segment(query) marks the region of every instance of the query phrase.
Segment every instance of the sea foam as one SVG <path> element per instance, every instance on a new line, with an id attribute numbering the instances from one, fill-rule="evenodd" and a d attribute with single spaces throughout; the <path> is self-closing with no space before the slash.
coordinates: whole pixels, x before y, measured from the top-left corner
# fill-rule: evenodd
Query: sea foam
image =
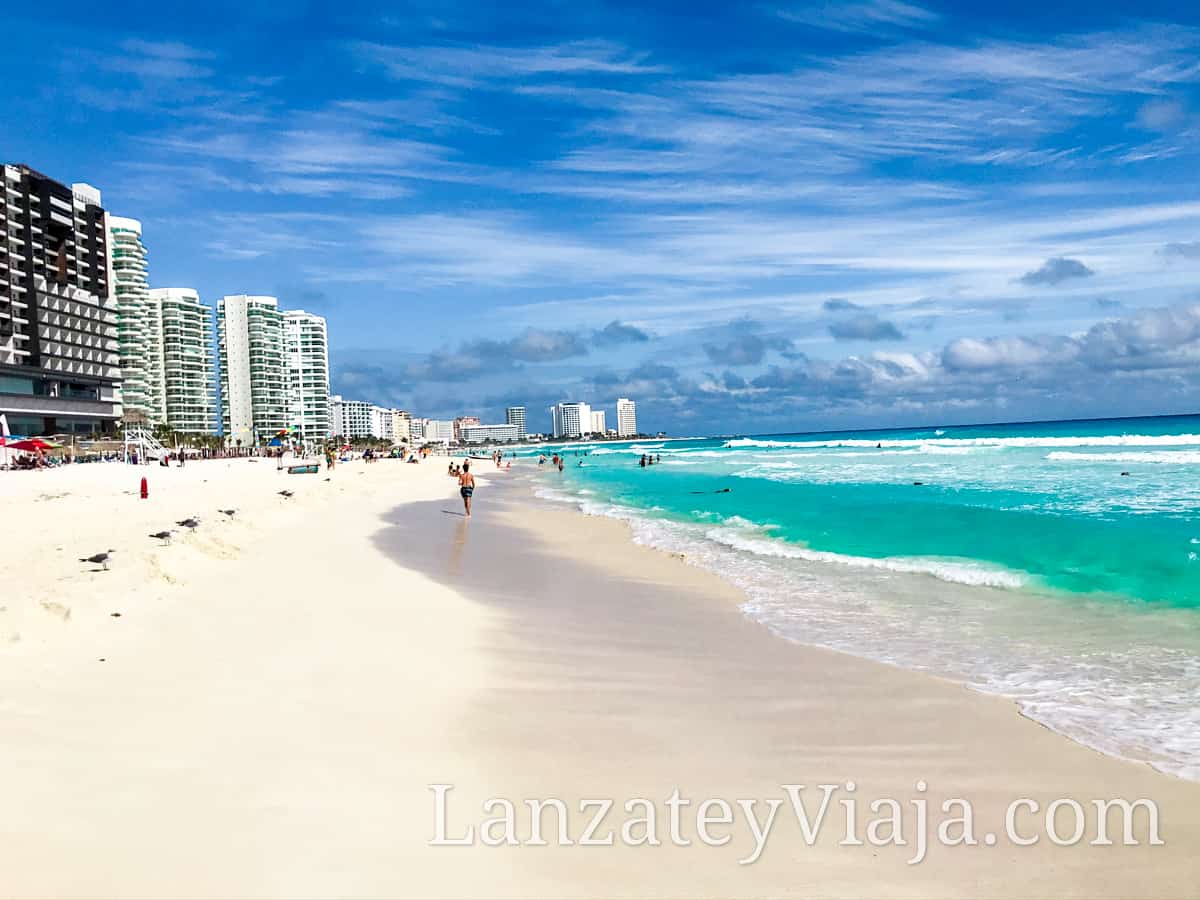
<path id="1" fill-rule="evenodd" d="M 1074 598 L 1043 592 L 1032 576 L 967 560 L 898 557 L 880 559 L 816 551 L 772 536 L 773 524 L 697 510 L 699 521 L 683 522 L 565 487 L 536 491 L 546 499 L 571 503 L 587 513 L 626 520 L 637 543 L 683 554 L 687 562 L 710 570 L 746 591 L 745 613 L 785 638 L 956 679 L 979 691 L 1011 698 L 1029 718 L 1102 753 L 1148 763 L 1178 777 L 1200 780 L 1200 709 L 1193 700 L 1200 695 L 1200 646 L 1189 611 Z"/>
<path id="2" fill-rule="evenodd" d="M 1048 448 L 1141 446 L 1152 447 L 1187 446 L 1200 446 L 1200 435 L 1192 434 L 1167 435 L 1032 436 L 902 439 L 857 439 L 791 441 L 749 438 L 731 439 L 722 445 L 728 449 L 754 448 L 763 449 L 877 448 L 964 447 L 1043 447 Z"/>

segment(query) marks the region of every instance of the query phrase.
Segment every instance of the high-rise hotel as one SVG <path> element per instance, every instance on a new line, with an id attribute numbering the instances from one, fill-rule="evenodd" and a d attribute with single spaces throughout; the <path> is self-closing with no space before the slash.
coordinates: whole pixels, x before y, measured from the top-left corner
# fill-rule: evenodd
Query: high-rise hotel
<path id="1" fill-rule="evenodd" d="M 526 408 L 522 406 L 512 406 L 506 408 L 506 424 L 517 426 L 517 434 L 519 439 L 523 439 L 527 436 L 526 423 Z"/>
<path id="2" fill-rule="evenodd" d="M 216 391 L 212 343 L 214 329 L 212 308 L 202 303 L 196 291 L 188 288 L 162 288 L 149 290 L 149 296 L 159 328 L 157 346 L 160 356 L 158 370 L 163 381 L 164 421 L 173 431 L 195 434 L 210 434 L 216 432 Z"/>
<path id="3" fill-rule="evenodd" d="M 119 424 L 168 427 L 180 433 L 211 434 L 222 425 L 230 445 L 263 443 L 290 425 L 304 441 L 322 440 L 331 432 L 328 338 L 326 319 L 301 310 L 282 312 L 275 297 L 239 295 L 224 297 L 216 308 L 221 397 L 218 408 L 213 347 L 213 312 L 191 288 L 151 289 L 141 222 L 106 214 L 99 191 L 85 184 L 65 185 L 22 165 L 4 165 L 0 181 L 0 410 L 13 434 L 114 433 Z"/>
<path id="4" fill-rule="evenodd" d="M 552 433 L 555 438 L 581 438 L 591 431 L 592 424 L 591 407 L 588 403 L 570 401 L 559 403 L 550 408 L 552 423 Z"/>
<path id="5" fill-rule="evenodd" d="M 284 428 L 293 428 L 292 437 L 305 441 L 324 441 L 333 429 L 330 394 L 327 320 L 302 310 L 282 311 L 276 297 L 237 295 L 223 297 L 217 304 L 218 341 L 221 375 L 221 418 L 227 444 L 245 447 L 268 441 Z"/>
<path id="6" fill-rule="evenodd" d="M 253 446 L 269 439 L 289 425 L 288 381 L 285 354 L 284 320 L 275 297 L 265 296 L 234 295 L 223 297 L 217 303 L 218 343 L 222 405 L 222 422 L 226 442 L 232 446 Z"/>
<path id="7" fill-rule="evenodd" d="M 617 432 L 619 437 L 632 437 L 638 435 L 636 416 L 636 403 L 632 400 L 625 398 L 618 398 L 616 402 Z"/>
<path id="8" fill-rule="evenodd" d="M 13 433 L 27 434 L 112 432 L 121 416 L 118 322 L 115 300 L 111 296 L 106 216 L 99 191 L 83 183 L 69 187 L 23 165 L 4 165 L 0 182 L 0 407 Z"/>
<path id="9" fill-rule="evenodd" d="M 330 384 L 327 325 L 325 318 L 299 310 L 283 312 L 289 403 L 289 422 L 301 440 L 322 440 L 331 434 Z"/>
<path id="10" fill-rule="evenodd" d="M 124 416 L 126 422 L 162 423 L 166 421 L 161 325 L 158 305 L 151 300 L 147 268 L 147 253 L 142 241 L 142 227 L 139 220 L 109 216 L 108 221 L 109 241 L 118 323 L 118 335 Z"/>

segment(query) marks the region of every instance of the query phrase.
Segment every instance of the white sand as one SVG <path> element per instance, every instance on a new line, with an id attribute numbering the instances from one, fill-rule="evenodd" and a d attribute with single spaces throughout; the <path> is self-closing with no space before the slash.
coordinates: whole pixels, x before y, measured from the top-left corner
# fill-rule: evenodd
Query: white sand
<path id="1" fill-rule="evenodd" d="M 0 473 L 0 498 L 7 517 L 0 559 L 0 896 L 78 897 L 887 895 L 892 896 L 1190 896 L 1200 881 L 1200 787 L 1087 751 L 1019 717 L 1011 705 L 938 680 L 786 643 L 740 616 L 736 592 L 704 572 L 632 544 L 616 522 L 498 507 L 483 463 L 476 520 L 463 522 L 443 458 L 414 466 L 389 461 L 341 466 L 330 476 L 282 476 L 270 461 L 197 462 L 180 469 L 86 466 L 46 473 Z M 782 782 L 853 777 L 869 792 L 909 796 L 914 777 L 928 778 L 933 799 L 961 790 L 988 816 L 1013 796 L 1154 796 L 1162 801 L 1166 847 L 944 850 L 915 868 L 904 866 L 910 849 L 799 847 L 794 826 L 778 835 L 758 864 L 739 868 L 743 839 L 725 848 L 434 848 L 430 782 L 456 783 L 454 816 L 478 822 L 482 797 L 666 796 L 674 785 L 695 797 L 776 797 Z M 193 514 L 201 527 L 164 547 L 146 536 Z M 76 558 L 115 547 L 110 572 L 97 572 Z M 414 561 L 405 569 L 380 548 L 398 540 Z M 140 475 L 150 478 L 151 499 L 136 498 Z"/>

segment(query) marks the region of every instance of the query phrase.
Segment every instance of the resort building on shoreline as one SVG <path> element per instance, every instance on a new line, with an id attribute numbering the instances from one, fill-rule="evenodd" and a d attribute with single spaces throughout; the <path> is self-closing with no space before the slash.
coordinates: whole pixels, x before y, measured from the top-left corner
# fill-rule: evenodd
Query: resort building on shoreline
<path id="1" fill-rule="evenodd" d="M 604 435 L 606 432 L 606 413 L 602 410 L 597 410 L 593 409 L 591 413 L 590 432 L 595 435 Z"/>
<path id="2" fill-rule="evenodd" d="M 636 417 L 636 405 L 634 401 L 626 398 L 619 398 L 616 402 L 616 424 L 618 437 L 632 437 L 638 435 Z"/>
<path id="3" fill-rule="evenodd" d="M 288 426 L 289 411 L 283 318 L 276 298 L 267 296 L 233 295 L 221 298 L 217 305 L 218 340 L 220 372 L 222 421 L 226 443 L 235 446 L 248 447 L 266 441 Z"/>
<path id="4" fill-rule="evenodd" d="M 527 436 L 526 425 L 526 408 L 523 406 L 513 406 L 506 409 L 506 424 L 517 426 L 519 439 L 523 439 Z"/>
<path id="5" fill-rule="evenodd" d="M 449 445 L 455 441 L 454 420 L 443 420 L 423 419 L 421 428 L 422 440 L 426 443 L 438 443 Z"/>
<path id="6" fill-rule="evenodd" d="M 479 424 L 462 427 L 460 443 L 473 444 L 491 442 L 516 442 L 520 437 L 518 426 L 514 424 Z"/>
<path id="7" fill-rule="evenodd" d="M 109 216 L 108 220 L 109 248 L 113 277 L 112 283 L 118 317 L 118 336 L 124 417 L 127 422 L 161 423 L 166 421 L 162 363 L 161 332 L 157 304 L 151 301 L 147 270 L 147 254 L 142 239 L 142 224 L 136 219 Z"/>
<path id="8" fill-rule="evenodd" d="M 387 408 L 371 405 L 371 435 L 381 440 L 393 441 L 393 424 L 392 411 Z"/>
<path id="9" fill-rule="evenodd" d="M 552 433 L 555 438 L 580 438 L 591 431 L 591 408 L 589 404 L 580 402 L 561 402 L 550 408 L 552 423 Z"/>
<path id="10" fill-rule="evenodd" d="M 464 442 L 463 429 L 467 428 L 481 425 L 481 420 L 476 416 L 458 416 L 453 421 L 453 440 L 458 443 Z"/>
<path id="11" fill-rule="evenodd" d="M 390 439 L 393 430 L 392 421 L 392 410 L 377 406 L 367 401 L 347 400 L 339 395 L 334 395 L 330 403 L 333 436 L 349 439 L 371 438 L 383 440 Z"/>
<path id="12" fill-rule="evenodd" d="M 166 427 L 185 434 L 224 434 L 229 445 L 247 447 L 266 442 L 288 427 L 304 441 L 324 440 L 331 432 L 328 326 L 325 318 L 300 310 L 281 312 L 276 297 L 231 295 L 218 301 L 216 313 L 189 288 L 150 288 L 142 225 L 137 219 L 111 216 L 102 208 L 100 191 L 86 184 L 65 185 L 20 163 L 0 166 L 0 408 L 13 435 L 116 434 L 121 424 Z M 387 410 L 374 429 L 389 436 L 395 432 L 393 411 Z"/>
<path id="13" fill-rule="evenodd" d="M 165 424 L 174 431 L 191 434 L 212 434 L 216 432 L 216 390 L 213 355 L 213 309 L 202 303 L 197 292 L 189 288 L 160 288 L 149 291 L 149 297 L 159 328 L 158 342 L 160 353 L 156 368 L 163 385 Z"/>
<path id="14" fill-rule="evenodd" d="M 399 409 L 394 409 L 391 411 L 392 417 L 392 439 L 394 443 L 409 442 L 412 437 L 411 429 L 412 417 L 407 411 Z"/>
<path id="15" fill-rule="evenodd" d="M 113 432 L 122 414 L 117 309 L 111 290 L 107 227 L 99 190 L 83 183 L 69 187 L 23 165 L 4 165 L 0 173 L 0 408 L 14 434 L 31 434 Z"/>
<path id="16" fill-rule="evenodd" d="M 327 323 L 325 318 L 299 310 L 283 312 L 287 364 L 289 423 L 299 438 L 306 441 L 323 440 L 331 434 L 330 384 Z"/>

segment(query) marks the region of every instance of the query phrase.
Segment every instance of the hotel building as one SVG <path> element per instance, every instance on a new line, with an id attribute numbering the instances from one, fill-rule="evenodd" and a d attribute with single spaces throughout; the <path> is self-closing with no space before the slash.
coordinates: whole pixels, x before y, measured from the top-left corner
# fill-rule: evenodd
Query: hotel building
<path id="1" fill-rule="evenodd" d="M 4 165 L 0 177 L 0 413 L 5 413 L 12 433 L 30 434 L 113 432 L 121 411 L 117 304 L 112 297 L 105 210 L 101 207 L 100 191 L 82 183 L 69 187 L 22 165 Z"/>
<path id="2" fill-rule="evenodd" d="M 467 427 L 477 426 L 481 424 L 481 420 L 475 416 L 461 416 L 453 419 L 453 441 L 460 443 L 464 441 L 463 434 L 463 429 Z"/>
<path id="3" fill-rule="evenodd" d="M 392 439 L 394 443 L 406 443 L 410 441 L 412 437 L 412 417 L 407 411 L 399 409 L 394 409 L 391 411 L 392 417 Z"/>
<path id="4" fill-rule="evenodd" d="M 218 301 L 217 310 L 222 419 L 225 438 L 229 445 L 247 447 L 268 440 L 289 425 L 288 386 L 283 319 L 276 298 L 267 296 L 232 295 Z"/>
<path id="5" fill-rule="evenodd" d="M 424 419 L 422 425 L 422 440 L 426 443 L 441 443 L 446 445 L 455 442 L 455 424 L 453 420 L 442 420 Z"/>
<path id="6" fill-rule="evenodd" d="M 371 405 L 371 435 L 376 438 L 394 443 L 394 433 L 392 409 Z"/>
<path id="7" fill-rule="evenodd" d="M 581 437 L 590 432 L 592 426 L 591 409 L 590 404 L 579 402 L 561 402 L 550 408 L 552 420 L 552 433 L 555 438 L 564 438 Z"/>
<path id="8" fill-rule="evenodd" d="M 506 408 L 506 424 L 517 426 L 519 439 L 523 439 L 527 436 L 526 425 L 526 408 L 522 406 L 514 406 Z"/>
<path id="9" fill-rule="evenodd" d="M 606 433 L 606 413 L 602 410 L 592 410 L 591 417 L 590 430 L 592 434 L 603 435 Z"/>
<path id="10" fill-rule="evenodd" d="M 165 423 L 174 431 L 192 434 L 211 434 L 216 432 L 216 391 L 213 356 L 213 310 L 202 303 L 196 291 L 188 288 L 161 288 L 149 291 L 149 297 L 159 329 L 157 342 L 160 352 L 154 368 L 163 385 Z"/>
<path id="11" fill-rule="evenodd" d="M 323 317 L 299 310 L 283 312 L 289 407 L 289 424 L 295 427 L 297 436 L 306 441 L 322 441 L 332 433 L 327 322 Z"/>
<path id="12" fill-rule="evenodd" d="M 461 430 L 461 442 L 468 444 L 491 442 L 509 442 L 516 441 L 520 438 L 518 426 L 514 424 L 495 424 L 491 425 L 480 424 L 464 426 Z"/>
<path id="13" fill-rule="evenodd" d="M 161 331 L 158 305 L 151 300 L 148 281 L 146 251 L 141 239 L 142 227 L 139 220 L 109 216 L 108 221 L 109 247 L 113 276 L 112 282 L 118 316 L 118 335 L 124 416 L 126 422 L 163 423 L 166 419 L 162 364 Z"/>
<path id="14" fill-rule="evenodd" d="M 339 395 L 334 395 L 330 401 L 333 435 L 345 439 L 370 438 L 394 441 L 394 410 L 378 406 L 365 401 L 346 400 Z"/>
<path id="15" fill-rule="evenodd" d="M 616 401 L 617 433 L 619 437 L 631 437 L 637 435 L 636 408 L 635 402 L 626 398 L 621 398 Z"/>
<path id="16" fill-rule="evenodd" d="M 373 405 L 365 401 L 345 400 L 341 395 L 333 395 L 331 399 L 331 426 L 334 436 L 347 439 L 372 437 L 372 411 Z"/>

